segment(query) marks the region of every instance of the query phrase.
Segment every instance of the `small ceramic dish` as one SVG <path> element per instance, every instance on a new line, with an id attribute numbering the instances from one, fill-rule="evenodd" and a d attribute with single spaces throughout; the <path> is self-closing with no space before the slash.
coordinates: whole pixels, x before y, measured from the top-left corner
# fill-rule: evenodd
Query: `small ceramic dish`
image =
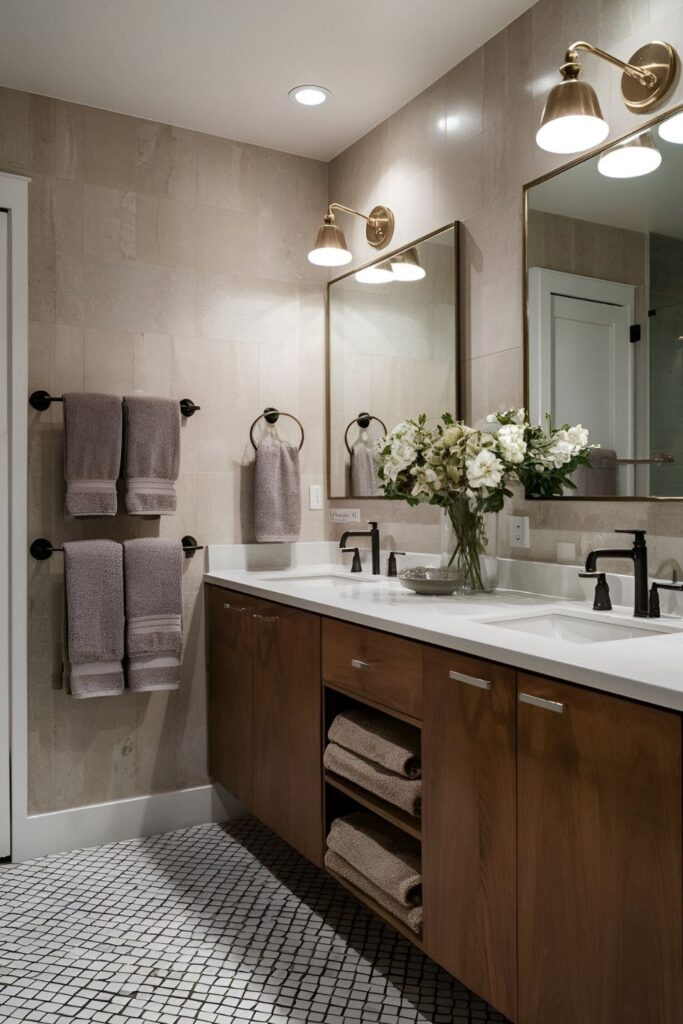
<path id="1" fill-rule="evenodd" d="M 449 568 L 418 566 L 402 571 L 399 575 L 399 582 L 405 587 L 418 594 L 425 595 L 449 595 L 457 590 L 462 581 L 461 574 L 453 569 Z"/>

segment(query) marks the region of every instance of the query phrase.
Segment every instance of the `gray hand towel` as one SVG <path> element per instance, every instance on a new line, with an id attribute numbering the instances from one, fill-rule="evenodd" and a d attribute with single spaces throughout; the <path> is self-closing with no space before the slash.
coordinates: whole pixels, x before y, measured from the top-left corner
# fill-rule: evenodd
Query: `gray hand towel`
<path id="1" fill-rule="evenodd" d="M 335 743 L 328 743 L 324 753 L 324 765 L 326 769 L 345 778 L 414 816 L 418 816 L 421 811 L 421 780 L 407 779 L 387 770 L 372 762 L 347 750 Z"/>
<path id="2" fill-rule="evenodd" d="M 153 538 L 145 538 L 123 542 L 125 572 L 127 675 L 129 688 L 133 691 L 173 690 L 179 687 L 182 651 L 182 547 L 178 541 Z"/>
<path id="3" fill-rule="evenodd" d="M 380 485 L 379 470 L 379 459 L 372 446 L 364 438 L 359 438 L 352 447 L 351 456 L 351 484 L 352 496 L 361 497 L 376 496 L 384 494 Z"/>
<path id="4" fill-rule="evenodd" d="M 325 855 L 324 861 L 327 869 L 333 874 L 337 875 L 368 896 L 391 915 L 415 932 L 420 933 L 423 922 L 423 910 L 422 906 L 407 908 L 399 903 L 359 872 L 342 857 L 329 849 Z"/>
<path id="5" fill-rule="evenodd" d="M 329 740 L 405 778 L 416 779 L 421 777 L 421 747 L 419 730 L 408 724 L 369 708 L 349 708 L 336 716 L 329 730 L 328 736 Z"/>
<path id="6" fill-rule="evenodd" d="M 572 475 L 572 481 L 576 486 L 576 490 L 568 490 L 568 496 L 595 497 L 608 497 L 618 495 L 618 471 L 617 452 L 612 449 L 601 448 L 592 450 L 588 455 L 591 466 L 579 466 Z"/>
<path id="7" fill-rule="evenodd" d="M 177 502 L 175 484 L 179 474 L 180 458 L 180 411 L 178 400 L 152 397 L 128 396 L 124 398 L 125 445 L 124 464 L 124 475 L 126 482 L 126 508 L 129 514 L 150 515 L 166 515 L 175 513 Z"/>
<path id="8" fill-rule="evenodd" d="M 72 696 L 80 698 L 120 695 L 125 687 L 122 661 L 124 654 L 124 601 L 122 548 L 118 543 L 105 540 L 66 542 L 64 546 L 64 567 L 66 610 L 66 645 L 64 661 L 64 674 Z"/>
<path id="9" fill-rule="evenodd" d="M 298 540 L 301 524 L 301 497 L 299 452 L 297 446 L 286 443 L 276 436 L 267 434 L 260 442 L 256 451 L 254 505 L 255 533 L 257 542 L 291 542 Z"/>
<path id="10" fill-rule="evenodd" d="M 404 907 L 422 905 L 422 881 L 420 845 L 418 841 L 383 821 L 375 815 L 365 812 L 356 812 L 333 821 L 327 840 L 327 847 L 341 856 L 358 871 Z"/>
<path id="11" fill-rule="evenodd" d="M 121 467 L 122 417 L 121 398 L 112 395 L 67 393 L 63 395 L 65 448 L 66 513 L 73 516 L 96 516 L 115 515 L 117 510 L 116 482 Z"/>

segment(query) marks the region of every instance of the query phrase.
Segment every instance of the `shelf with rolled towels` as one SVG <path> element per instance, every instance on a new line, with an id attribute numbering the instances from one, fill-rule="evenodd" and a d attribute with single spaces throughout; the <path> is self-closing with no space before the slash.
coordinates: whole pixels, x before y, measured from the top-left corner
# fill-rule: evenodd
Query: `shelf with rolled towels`
<path id="1" fill-rule="evenodd" d="M 64 547 L 55 547 L 49 539 L 45 538 L 37 538 L 31 544 L 29 550 L 31 556 L 38 561 L 44 561 L 48 559 L 55 553 L 63 553 Z M 195 552 L 204 549 L 204 545 L 199 545 L 194 537 L 190 535 L 185 535 L 180 542 L 186 558 L 190 558 L 194 557 Z"/>
<path id="2" fill-rule="evenodd" d="M 33 392 L 29 397 L 29 403 L 33 409 L 41 412 L 48 410 L 53 402 L 63 402 L 63 396 L 52 396 L 42 388 Z M 183 416 L 187 418 L 193 416 L 195 412 L 200 411 L 201 406 L 197 405 L 189 398 L 184 398 L 179 401 L 180 411 Z"/>

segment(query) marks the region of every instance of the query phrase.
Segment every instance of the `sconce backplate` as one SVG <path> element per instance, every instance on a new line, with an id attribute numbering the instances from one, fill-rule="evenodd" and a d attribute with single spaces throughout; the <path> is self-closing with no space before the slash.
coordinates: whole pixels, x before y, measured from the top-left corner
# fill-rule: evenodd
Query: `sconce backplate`
<path id="1" fill-rule="evenodd" d="M 670 44 L 658 40 L 645 45 L 636 51 L 628 62 L 652 73 L 656 80 L 653 86 L 644 85 L 642 81 L 625 72 L 622 77 L 621 87 L 624 101 L 628 109 L 634 113 L 642 113 L 655 108 L 661 104 L 677 81 L 679 69 L 679 63 L 676 52 Z"/>
<path id="2" fill-rule="evenodd" d="M 391 241 L 394 231 L 394 216 L 392 212 L 389 208 L 382 206 L 376 206 L 371 211 L 366 226 L 366 237 L 368 244 L 374 248 L 380 249 L 385 247 Z"/>

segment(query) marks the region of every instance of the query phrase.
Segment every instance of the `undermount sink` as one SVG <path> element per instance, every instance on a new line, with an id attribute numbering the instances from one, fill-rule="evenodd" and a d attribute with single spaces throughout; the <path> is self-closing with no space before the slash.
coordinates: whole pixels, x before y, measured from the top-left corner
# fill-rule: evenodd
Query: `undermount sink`
<path id="1" fill-rule="evenodd" d="M 681 632 L 681 628 L 658 623 L 656 626 L 650 623 L 641 625 L 638 619 L 631 622 L 616 622 L 562 611 L 529 616 L 522 616 L 504 619 L 486 620 L 485 624 L 540 636 L 558 639 L 578 644 L 597 643 L 666 635 Z"/>
<path id="2" fill-rule="evenodd" d="M 385 577 L 364 575 L 359 573 L 353 574 L 349 572 L 345 574 L 339 573 L 325 573 L 313 574 L 285 573 L 279 572 L 260 577 L 261 580 L 275 583 L 279 582 L 314 587 L 332 587 L 345 586 L 356 583 L 376 583 L 386 581 Z"/>

